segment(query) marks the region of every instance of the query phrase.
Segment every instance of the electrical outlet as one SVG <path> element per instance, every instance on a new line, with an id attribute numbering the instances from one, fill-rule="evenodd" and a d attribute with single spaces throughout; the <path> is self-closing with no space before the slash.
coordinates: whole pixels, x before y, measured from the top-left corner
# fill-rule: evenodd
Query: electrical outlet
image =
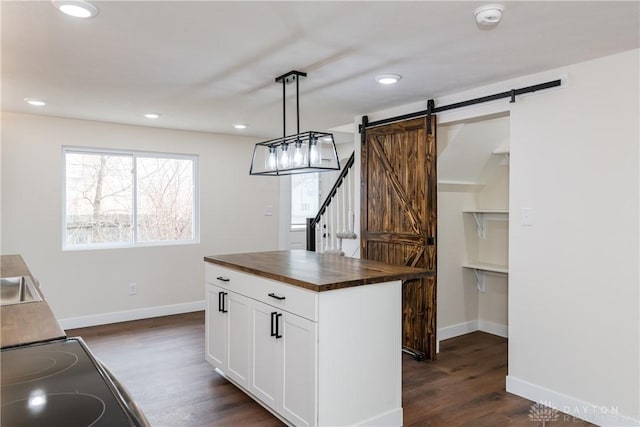
<path id="1" fill-rule="evenodd" d="M 135 283 L 131 283 L 127 286 L 129 286 L 129 295 L 132 296 L 137 294 L 137 284 Z"/>

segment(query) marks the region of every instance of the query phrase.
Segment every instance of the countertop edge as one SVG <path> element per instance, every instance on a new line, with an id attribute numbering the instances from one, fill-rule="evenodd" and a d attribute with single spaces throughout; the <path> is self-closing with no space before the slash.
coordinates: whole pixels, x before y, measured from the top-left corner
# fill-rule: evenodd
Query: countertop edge
<path id="1" fill-rule="evenodd" d="M 327 283 L 321 284 L 309 282 L 292 277 L 258 269 L 220 259 L 215 256 L 205 256 L 203 261 L 266 278 L 282 282 L 316 292 L 321 292 L 346 288 L 400 280 L 404 281 L 418 279 L 434 275 L 436 273 L 426 270 L 413 273 L 385 274 L 374 277 Z"/>

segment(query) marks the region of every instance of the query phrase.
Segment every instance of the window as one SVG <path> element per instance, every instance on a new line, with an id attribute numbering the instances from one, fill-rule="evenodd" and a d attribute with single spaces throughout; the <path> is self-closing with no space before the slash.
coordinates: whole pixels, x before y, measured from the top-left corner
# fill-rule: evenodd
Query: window
<path id="1" fill-rule="evenodd" d="M 197 173 L 197 156 L 85 149 L 64 147 L 63 151 L 64 175 L 63 250 L 89 249 L 198 242 L 198 213 L 196 179 Z"/>
<path id="2" fill-rule="evenodd" d="M 303 174 L 291 175 L 291 230 L 302 229 L 306 228 L 306 218 L 314 218 L 319 208 L 320 188 L 320 182 L 319 173 L 307 173 Z"/>

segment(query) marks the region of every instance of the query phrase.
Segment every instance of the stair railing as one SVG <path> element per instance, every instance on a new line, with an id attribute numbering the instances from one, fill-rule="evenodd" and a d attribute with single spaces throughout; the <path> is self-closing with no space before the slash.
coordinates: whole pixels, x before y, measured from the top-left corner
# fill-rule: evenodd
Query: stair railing
<path id="1" fill-rule="evenodd" d="M 347 219 L 345 215 L 340 215 L 338 208 L 347 209 L 349 205 L 347 198 L 353 197 L 353 190 L 348 188 L 341 193 L 341 197 L 337 199 L 338 190 L 349 175 L 349 172 L 355 162 L 355 152 L 350 156 L 332 188 L 319 209 L 317 215 L 313 218 L 307 218 L 306 231 L 306 249 L 310 251 L 316 251 L 316 226 L 321 223 L 322 238 L 329 239 L 331 251 L 341 251 L 342 238 L 356 238 L 350 236 L 355 233 L 349 231 L 353 226 L 353 220 Z M 336 198 L 336 205 L 332 205 L 332 200 Z M 335 232 L 341 225 L 342 231 Z M 332 211 L 328 212 L 326 211 L 334 207 Z M 324 218 L 325 213 L 328 213 L 327 218 Z"/>

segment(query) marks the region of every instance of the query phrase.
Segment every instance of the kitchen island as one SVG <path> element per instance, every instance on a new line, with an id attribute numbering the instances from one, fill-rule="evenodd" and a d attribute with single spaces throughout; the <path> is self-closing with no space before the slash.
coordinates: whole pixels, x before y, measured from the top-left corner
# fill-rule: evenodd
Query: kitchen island
<path id="1" fill-rule="evenodd" d="M 401 426 L 402 421 L 401 375 L 402 281 L 428 276 L 428 270 L 305 251 L 277 251 L 205 257 L 207 307 L 206 312 L 206 359 L 223 375 L 286 423 L 293 425 L 329 426 L 356 425 Z"/>

